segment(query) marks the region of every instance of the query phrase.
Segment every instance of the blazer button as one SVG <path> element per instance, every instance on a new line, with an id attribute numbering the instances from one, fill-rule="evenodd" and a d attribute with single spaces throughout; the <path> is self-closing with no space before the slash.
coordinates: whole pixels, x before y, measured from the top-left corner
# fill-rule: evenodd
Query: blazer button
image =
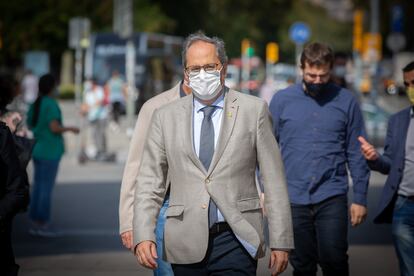
<path id="1" fill-rule="evenodd" d="M 205 181 L 206 184 L 210 183 L 210 179 L 208 177 Z"/>
<path id="2" fill-rule="evenodd" d="M 206 204 L 204 204 L 201 206 L 203 210 L 204 209 L 205 209 L 209 206 Z"/>

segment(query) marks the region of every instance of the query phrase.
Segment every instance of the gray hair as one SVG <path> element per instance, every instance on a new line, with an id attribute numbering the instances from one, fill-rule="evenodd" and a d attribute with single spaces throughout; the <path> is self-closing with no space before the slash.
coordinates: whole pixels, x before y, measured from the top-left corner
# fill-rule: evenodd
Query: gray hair
<path id="1" fill-rule="evenodd" d="M 204 32 L 200 30 L 196 32 L 189 35 L 185 40 L 183 44 L 182 57 L 182 64 L 185 69 L 186 65 L 186 55 L 189 48 L 192 44 L 198 41 L 203 41 L 214 45 L 216 49 L 216 53 L 220 61 L 223 65 L 227 64 L 228 58 L 226 54 L 225 45 L 224 41 L 216 36 L 211 38 L 211 37 L 206 36 Z"/>

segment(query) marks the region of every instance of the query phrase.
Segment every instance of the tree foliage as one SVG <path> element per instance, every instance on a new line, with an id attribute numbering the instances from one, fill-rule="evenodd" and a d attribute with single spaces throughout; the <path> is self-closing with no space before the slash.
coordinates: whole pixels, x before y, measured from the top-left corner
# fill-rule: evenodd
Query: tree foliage
<path id="1" fill-rule="evenodd" d="M 91 0 L 74 1 L 68 0 L 35 0 L 31 1 L 17 0 L 12 1 L 0 1 L 0 34 L 2 41 L 0 51 L 0 63 L 10 65 L 14 65 L 19 62 L 23 53 L 29 50 L 44 50 L 49 52 L 51 56 L 52 64 L 60 63 L 60 56 L 68 47 L 68 38 L 69 20 L 74 17 L 86 17 L 90 19 L 92 31 L 111 31 L 113 19 L 113 0 L 103 0 L 99 1 Z M 158 32 L 164 30 L 172 32 L 176 23 L 163 14 L 157 5 L 151 4 L 151 0 L 134 0 L 134 29 L 140 31 Z"/>
<path id="2" fill-rule="evenodd" d="M 340 23 L 327 15 L 324 9 L 312 5 L 309 1 L 301 0 L 185 0 L 176 1 L 168 0 L 134 0 L 134 31 L 155 32 L 186 36 L 190 33 L 202 29 L 209 35 L 216 35 L 222 37 L 227 45 L 227 50 L 230 57 L 240 56 L 240 41 L 245 38 L 250 39 L 255 47 L 255 53 L 264 58 L 266 43 L 272 41 L 278 42 L 281 47 L 281 59 L 293 61 L 294 44 L 288 39 L 288 31 L 291 24 L 296 21 L 302 21 L 308 23 L 312 30 L 312 40 L 318 40 L 328 42 L 337 50 L 350 50 L 352 38 L 352 23 Z M 91 18 L 92 31 L 111 31 L 113 18 L 113 0 L 103 0 L 99 1 L 91 0 L 74 1 L 68 0 L 35 0 L 29 1 L 15 0 L 13 1 L 0 1 L 0 36 L 1 40 L 0 57 L 0 63 L 9 65 L 19 63 L 22 53 L 29 50 L 46 50 L 51 54 L 52 62 L 58 63 L 62 52 L 68 48 L 68 23 L 71 18 L 79 16 Z"/>

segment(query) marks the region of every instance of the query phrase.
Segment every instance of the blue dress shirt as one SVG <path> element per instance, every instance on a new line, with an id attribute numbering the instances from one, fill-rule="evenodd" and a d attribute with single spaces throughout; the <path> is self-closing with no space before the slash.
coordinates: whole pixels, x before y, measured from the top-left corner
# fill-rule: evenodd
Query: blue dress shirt
<path id="1" fill-rule="evenodd" d="M 327 91 L 314 99 L 305 92 L 302 84 L 293 85 L 275 94 L 270 104 L 270 111 L 274 121 L 274 131 L 276 138 L 279 143 L 286 171 L 288 190 L 291 203 L 303 205 L 318 203 L 332 196 L 347 194 L 348 188 L 348 180 L 347 165 L 353 181 L 353 202 L 362 205 L 367 205 L 367 191 L 370 173 L 366 162 L 360 150 L 360 144 L 357 138 L 361 135 L 365 137 L 364 123 L 360 109 L 355 99 L 349 91 L 329 82 Z"/>

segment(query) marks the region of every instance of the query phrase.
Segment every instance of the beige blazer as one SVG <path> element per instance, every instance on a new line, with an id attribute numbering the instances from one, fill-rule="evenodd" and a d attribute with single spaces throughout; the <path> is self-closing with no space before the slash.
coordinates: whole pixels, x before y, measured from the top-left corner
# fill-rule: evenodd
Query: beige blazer
<path id="1" fill-rule="evenodd" d="M 167 188 L 166 181 L 168 171 L 170 183 L 170 202 L 167 210 L 164 237 L 164 258 L 171 263 L 186 264 L 199 262 L 204 258 L 208 245 L 209 234 L 208 225 L 208 204 L 211 197 L 236 235 L 258 249 L 256 258 L 264 256 L 263 219 L 255 182 L 255 169 L 258 164 L 264 182 L 265 198 L 265 206 L 268 216 L 270 248 L 289 249 L 293 248 L 293 237 L 291 215 L 282 159 L 272 131 L 271 122 L 267 104 L 261 99 L 231 90 L 226 94 L 221 128 L 217 144 L 209 170 L 205 170 L 194 151 L 192 123 L 193 95 L 182 98 L 156 110 L 152 118 L 143 154 L 135 192 L 133 231 L 134 245 L 146 240 L 155 241 L 155 227 L 158 214 Z"/>
<path id="2" fill-rule="evenodd" d="M 140 111 L 139 114 L 131 141 L 127 161 L 124 170 L 120 192 L 119 213 L 119 228 L 120 233 L 132 230 L 134 196 L 135 192 L 135 185 L 139 169 L 140 163 L 145 141 L 153 112 L 160 107 L 175 100 L 179 99 L 180 95 L 180 88 L 181 82 L 174 87 L 152 98 L 145 102 Z"/>

